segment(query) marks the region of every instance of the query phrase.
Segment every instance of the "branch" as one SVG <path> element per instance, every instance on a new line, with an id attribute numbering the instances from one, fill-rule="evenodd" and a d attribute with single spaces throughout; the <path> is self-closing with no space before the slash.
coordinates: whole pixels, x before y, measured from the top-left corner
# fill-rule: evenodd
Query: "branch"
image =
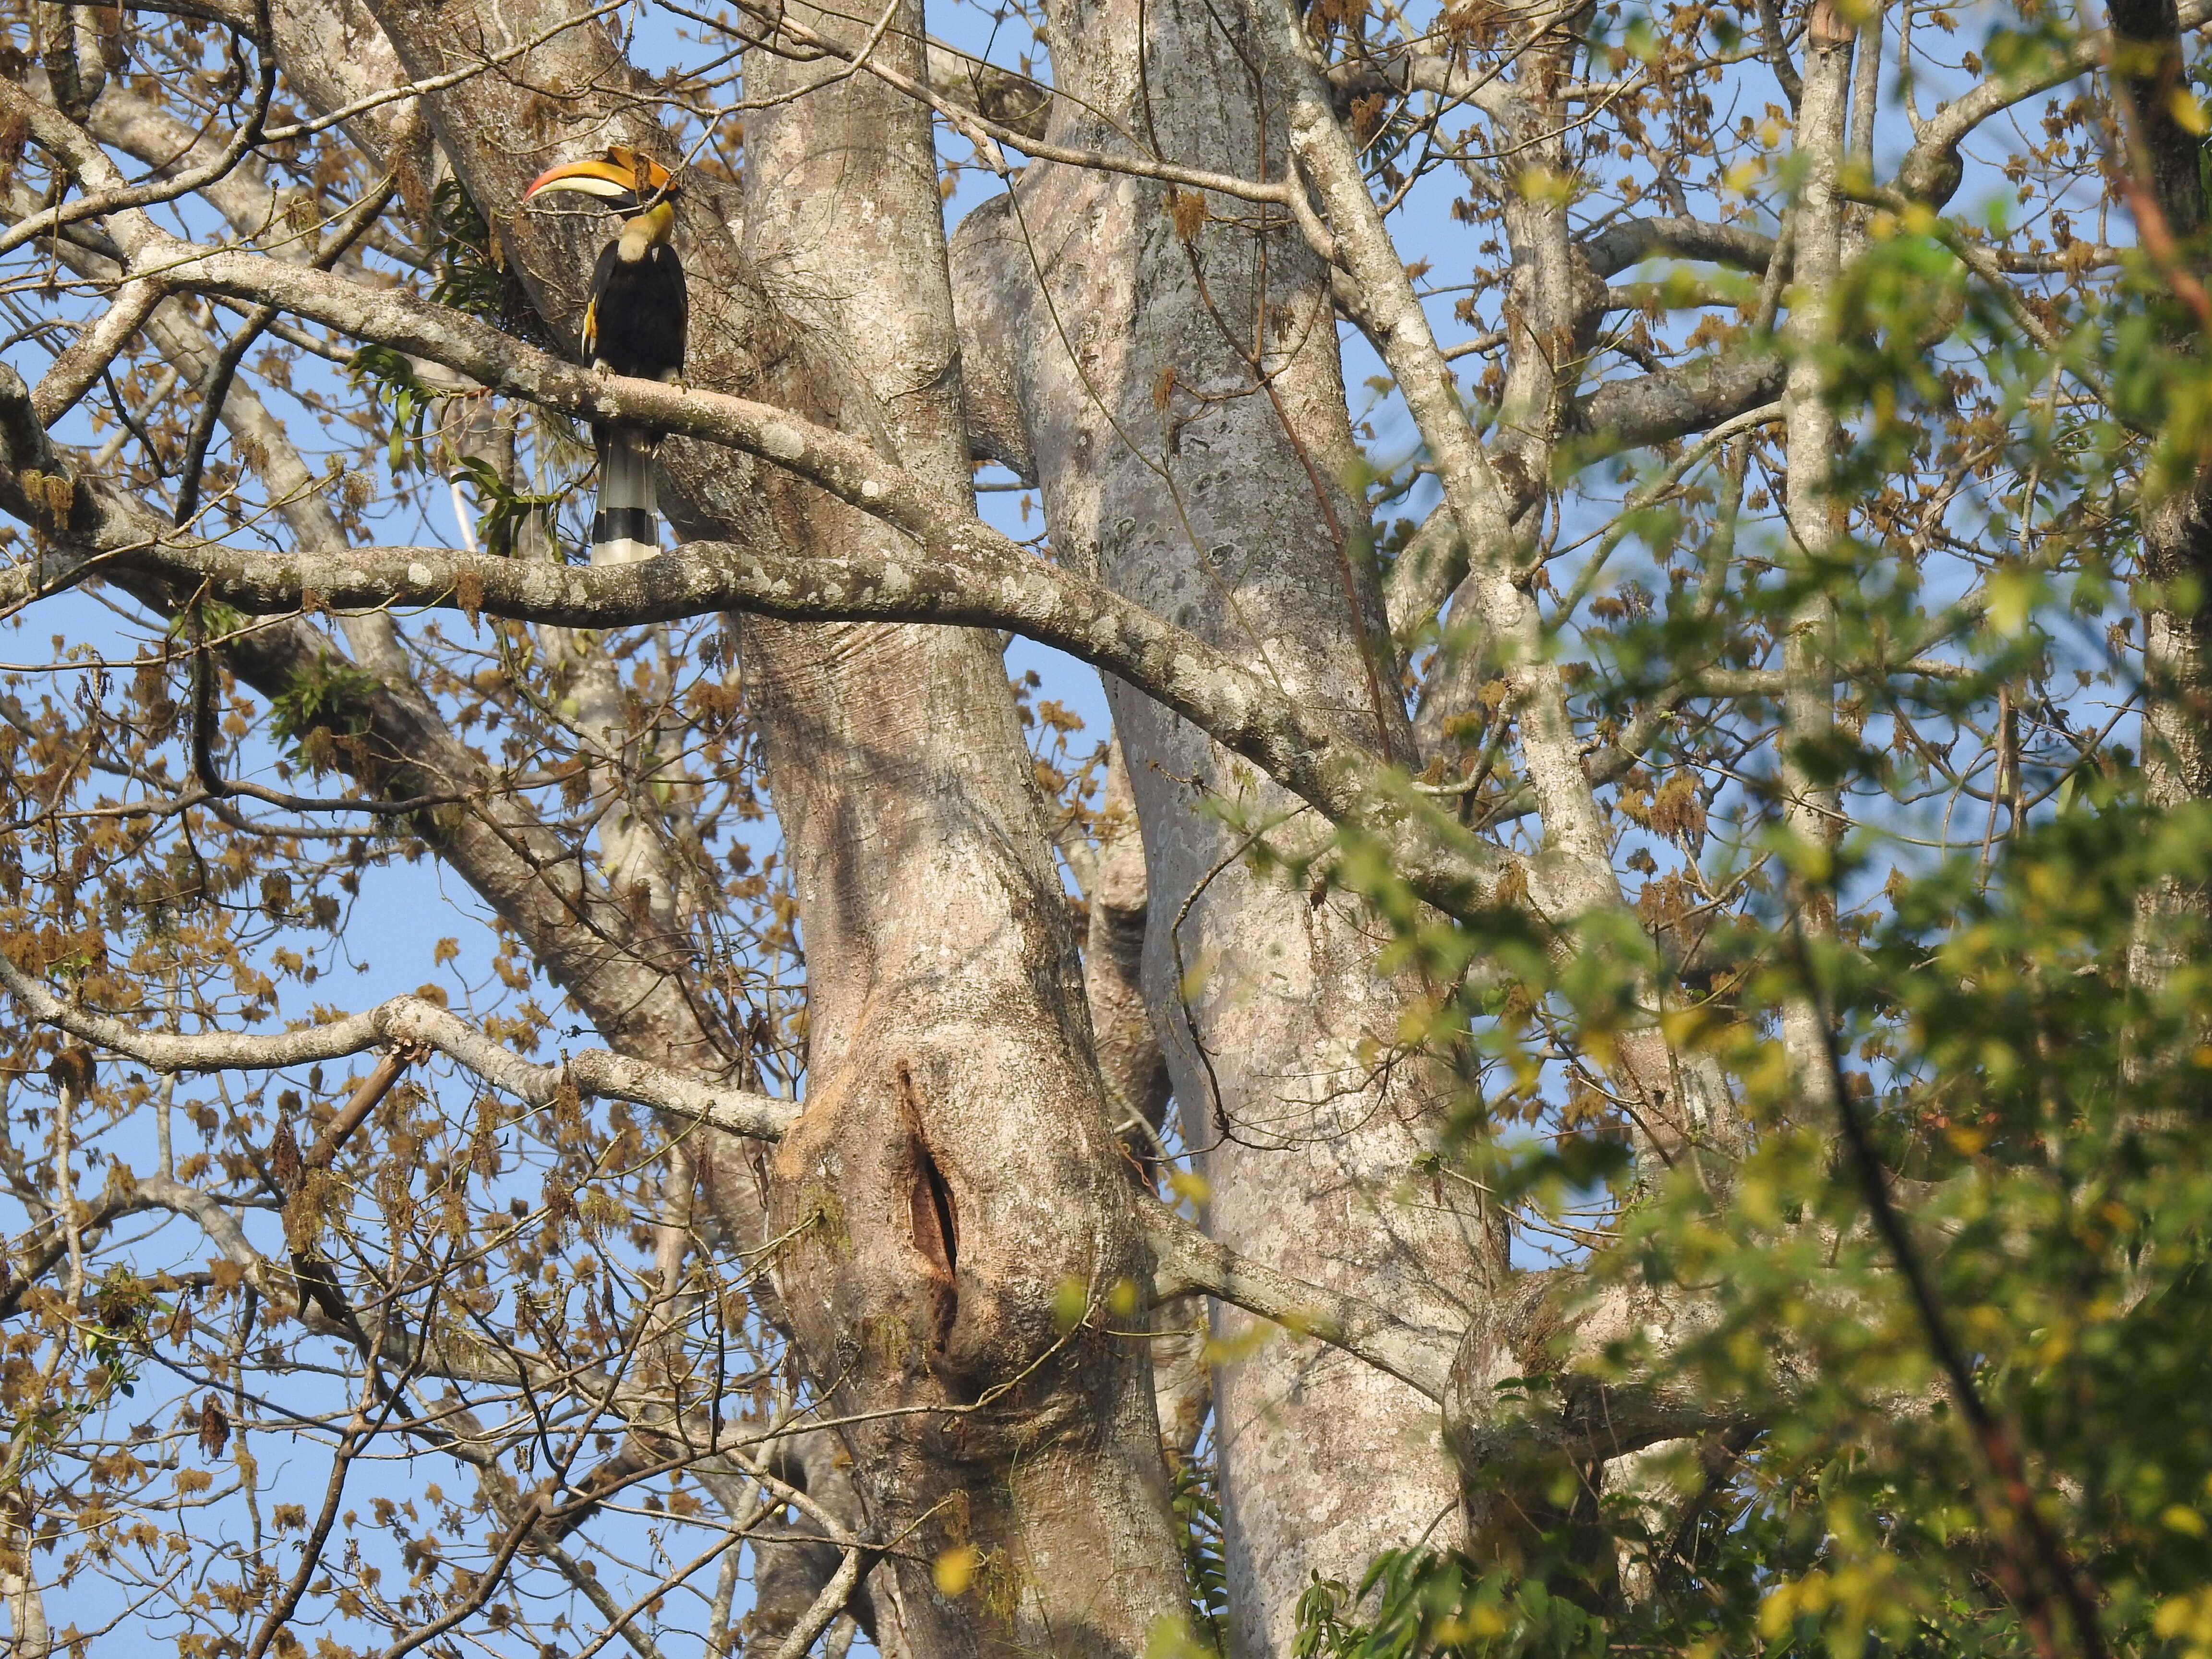
<path id="1" fill-rule="evenodd" d="M 70 485 L 65 527 L 102 545 L 103 556 L 87 558 L 65 547 L 0 574 L 0 605 L 17 605 L 88 574 L 120 566 L 172 579 L 252 613 L 295 611 L 310 594 L 330 606 L 442 605 L 521 620 L 600 628 L 735 609 L 793 619 L 869 619 L 1008 628 L 1092 663 L 1162 702 L 1263 769 L 1336 823 L 1370 817 L 1388 780 L 1387 764 L 1364 749 L 1342 744 L 1303 707 L 1226 655 L 1080 574 L 1042 560 L 964 516 L 928 538 L 934 559 L 899 549 L 830 560 L 703 542 L 634 566 L 569 568 L 432 548 L 369 549 L 335 554 L 261 553 L 165 540 L 167 530 L 82 480 L 72 480 L 28 411 L 21 380 L 0 365 L 0 443 L 20 477 L 0 473 L 0 505 L 51 532 L 53 515 L 21 485 L 28 468 Z M 1468 837 L 1440 837 L 1435 826 L 1407 833 L 1398 852 L 1403 873 L 1424 895 L 1449 906 L 1493 890 L 1508 860 Z M 916 501 L 922 492 L 890 468 L 874 469 L 899 482 L 882 493 Z"/>
<path id="2" fill-rule="evenodd" d="M 404 1046 L 390 1048 L 319 1135 L 301 1159 L 303 1170 L 327 1170 L 345 1141 L 377 1106 L 416 1054 L 415 1049 Z"/>
<path id="3" fill-rule="evenodd" d="M 2054 54 L 2036 66 L 1984 80 L 1938 109 L 1927 119 L 1897 171 L 1893 183 L 1899 191 L 1940 208 L 1957 189 L 1964 173 L 1958 147 L 1976 127 L 2006 108 L 2088 72 L 2108 60 L 2113 46 L 2110 29 L 2083 33 L 2069 50 Z M 2200 28 L 2212 20 L 2212 0 L 2183 0 L 2178 8 L 2177 25 L 2182 32 Z"/>
<path id="4" fill-rule="evenodd" d="M 757 1139 L 778 1140 L 799 1110 L 798 1103 L 723 1087 L 604 1049 L 586 1049 L 558 1066 L 526 1061 L 448 1011 L 417 996 L 401 996 L 344 1018 L 275 1036 L 225 1033 L 177 1035 L 143 1030 L 126 1021 L 64 1001 L 0 951 L 0 981 L 32 1018 L 163 1073 L 273 1069 L 350 1056 L 380 1044 L 418 1044 L 436 1049 L 483 1079 L 534 1105 L 550 1104 L 566 1081 L 583 1093 L 636 1103 Z"/>
<path id="5" fill-rule="evenodd" d="M 1431 453 L 1446 506 L 1468 548 L 1469 611 L 1492 631 L 1516 710 L 1523 767 L 1543 818 L 1545 859 L 1528 868 L 1541 878 L 1531 897 L 1551 914 L 1585 914 L 1621 903 L 1607 833 L 1586 778 L 1560 668 L 1551 659 L 1542 619 L 1521 574 L 1522 552 L 1508 490 L 1467 415 L 1449 367 L 1369 186 L 1357 147 L 1334 110 L 1293 0 L 1244 0 L 1255 40 L 1286 86 L 1285 140 L 1326 212 L 1345 266 L 1362 289 L 1368 327 Z"/>
<path id="6" fill-rule="evenodd" d="M 40 424 L 50 425 L 76 404 L 106 371 L 166 295 L 165 286 L 155 281 L 137 280 L 124 283 L 106 310 L 54 359 L 31 397 Z"/>
<path id="7" fill-rule="evenodd" d="M 866 1557 L 858 1546 L 847 1545 L 838 1569 L 775 1652 L 774 1659 L 802 1659 L 814 1643 L 850 1600 L 858 1583 Z"/>
<path id="8" fill-rule="evenodd" d="M 1703 357 L 1626 380 L 1605 384 L 1578 402 L 1571 416 L 1576 428 L 1589 437 L 1575 447 L 1576 459 L 1586 464 L 1623 451 L 1668 441 L 1705 429 L 1770 402 L 1780 395 L 1788 368 L 1777 350 L 1754 349 Z"/>
<path id="9" fill-rule="evenodd" d="M 298 610 L 305 595 L 336 610 L 398 605 L 459 609 L 515 621 L 592 629 L 649 623 L 730 610 L 790 620 L 914 622 L 1005 629 L 1066 652 L 1145 692 L 1261 767 L 1335 823 L 1370 815 L 1387 768 L 1367 750 L 1337 744 L 1327 726 L 1241 665 L 1080 573 L 1034 556 L 987 531 L 932 559 L 897 548 L 836 556 L 803 556 L 714 542 L 693 543 L 650 560 L 623 566 L 563 567 L 430 547 L 365 548 L 329 556 L 162 542 L 118 553 L 117 562 L 189 585 L 251 615 Z M 1431 844 L 1403 848 L 1411 878 L 1440 891 L 1455 883 L 1488 890 L 1504 867 L 1474 848 Z M 31 579 L 28 566 L 0 574 L 0 604 Z"/>
<path id="10" fill-rule="evenodd" d="M 1742 225 L 1714 223 L 1688 217 L 1636 218 L 1613 223 L 1579 245 L 1595 275 L 1607 278 L 1647 259 L 1663 255 L 1734 266 L 1747 270 L 1764 271 L 1773 254 L 1775 238 Z"/>
<path id="11" fill-rule="evenodd" d="M 2039 1493 L 2031 1484 L 2014 1430 L 1985 1401 L 1976 1381 L 1974 1364 L 1954 1333 L 1934 1282 L 1890 1189 L 1887 1171 L 1850 1088 L 1836 1036 L 1835 1018 L 1814 970 L 1803 933 L 1792 921 L 1795 967 L 1815 1014 L 1828 1100 L 1835 1112 L 1870 1216 L 1907 1291 L 1928 1347 L 1945 1375 L 1960 1413 L 1999 1482 L 2000 1498 L 1989 1504 L 2002 1534 L 2010 1529 L 2026 1539 L 2039 1576 L 2065 1605 L 2086 1659 L 2106 1659 L 2095 1585 L 2076 1565 L 2047 1516 Z M 2034 1574 L 2016 1565 L 2013 1571 L 2035 1600 Z M 2022 1609 L 2033 1618 L 2033 1603 Z M 2008 1554 L 2016 1547 L 2007 1538 Z"/>
<path id="12" fill-rule="evenodd" d="M 1432 510 L 1392 563 L 1385 582 L 1386 609 L 1394 635 L 1402 641 L 1429 623 L 1468 574 L 1468 550 L 1448 508 L 1441 506 Z"/>
<path id="13" fill-rule="evenodd" d="M 1522 101 L 1518 92 L 1497 67 L 1478 63 L 1462 63 L 1460 53 L 1437 52 L 1409 46 L 1394 48 L 1380 55 L 1329 65 L 1327 79 L 1334 92 L 1345 98 L 1381 88 L 1402 96 L 1425 92 L 1450 105 L 1469 102 L 1496 120 L 1510 119 Z"/>
<path id="14" fill-rule="evenodd" d="M 225 1258 L 243 1270 L 246 1284 L 274 1306 L 289 1301 L 293 1286 L 290 1270 L 278 1267 L 251 1243 L 237 1219 L 211 1194 L 164 1175 L 139 1177 L 129 1185 L 111 1185 L 76 1224 L 79 1237 L 101 1231 L 130 1216 L 158 1210 L 185 1216 L 195 1221 Z M 27 1255 L 0 1295 L 0 1319 L 14 1316 L 27 1292 L 59 1262 L 68 1249 L 65 1231 L 58 1219 L 47 1241 Z"/>
<path id="15" fill-rule="evenodd" d="M 1206 1293 L 1299 1334 L 1311 1335 L 1403 1381 L 1434 1401 L 1443 1401 L 1459 1337 L 1411 1326 L 1366 1302 L 1309 1284 L 1243 1256 L 1161 1203 L 1145 1204 L 1142 1216 L 1157 1259 L 1155 1295 L 1158 1301 L 1195 1291 Z"/>

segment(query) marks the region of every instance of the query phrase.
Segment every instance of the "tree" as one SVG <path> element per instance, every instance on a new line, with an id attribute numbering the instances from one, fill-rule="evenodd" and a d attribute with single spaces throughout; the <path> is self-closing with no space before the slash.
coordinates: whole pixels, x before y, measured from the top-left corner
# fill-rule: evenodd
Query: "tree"
<path id="1" fill-rule="evenodd" d="M 67 618 L 1 702 L 0 976 L 19 1014 L 0 1163 L 8 1189 L 0 1578 L 16 1652 L 173 1638 L 181 1654 L 681 1651 L 1279 1655 L 1895 1646 L 1958 1652 L 2212 1649 L 2204 1398 L 2205 815 L 2206 289 L 2197 2 L 2116 5 L 2104 29 L 2033 1 L 1959 17 L 1918 4 L 1110 4 L 924 17 L 921 8 L 184 0 L 113 8 L 37 3 L 12 12 L 0 101 L 14 369 L 0 370 L 0 481 L 14 619 Z M 679 167 L 693 307 L 685 385 L 595 375 L 573 362 L 602 218 L 521 202 L 539 171 L 616 142 Z M 637 564 L 574 563 L 593 419 L 654 428 L 672 549 Z M 430 952 L 447 977 L 367 1006 L 320 988 L 429 868 L 482 921 Z M 1018 635 L 1103 675 L 1110 744 L 1003 661 Z M 1020 513 L 976 512 L 979 466 Z"/>

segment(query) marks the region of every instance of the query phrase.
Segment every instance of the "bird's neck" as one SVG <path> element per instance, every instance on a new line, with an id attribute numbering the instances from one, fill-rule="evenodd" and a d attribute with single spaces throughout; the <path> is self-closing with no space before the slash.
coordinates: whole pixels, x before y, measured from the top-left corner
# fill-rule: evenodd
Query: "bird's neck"
<path id="1" fill-rule="evenodd" d="M 653 247 L 667 244 L 672 234 L 674 213 L 672 202 L 663 199 L 624 223 L 618 246 L 618 258 L 631 264 L 644 259 Z"/>

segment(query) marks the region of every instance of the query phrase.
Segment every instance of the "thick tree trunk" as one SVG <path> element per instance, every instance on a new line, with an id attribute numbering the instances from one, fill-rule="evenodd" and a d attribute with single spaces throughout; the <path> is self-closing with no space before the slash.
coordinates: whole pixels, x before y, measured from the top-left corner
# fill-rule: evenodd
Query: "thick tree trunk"
<path id="1" fill-rule="evenodd" d="M 1033 162 L 1011 198 L 974 215 L 957 239 L 970 352 L 1006 349 L 1057 552 L 1174 621 L 1243 655 L 1331 718 L 1346 741 L 1401 755 L 1409 748 L 1382 611 L 1365 557 L 1364 512 L 1337 482 L 1349 453 L 1328 280 L 1284 216 L 1213 198 L 1210 223 L 1149 182 Z M 1382 937 L 1344 897 L 1255 872 L 1243 857 L 1254 836 L 1205 806 L 1222 800 L 1258 825 L 1287 815 L 1288 800 L 1156 704 L 1108 686 L 1143 824 L 1150 902 L 1143 976 L 1190 1146 L 1212 1187 L 1206 1223 L 1217 1237 L 1291 1273 L 1456 1329 L 1497 1266 L 1450 1197 L 1413 1170 L 1437 1130 L 1443 1091 L 1419 1064 L 1397 1060 L 1399 1024 L 1419 989 L 1378 971 Z M 1455 1492 L 1433 1407 L 1408 1388 L 1325 1347 L 1224 1317 L 1217 1328 L 1234 1356 L 1218 1373 L 1216 1436 L 1236 1642 L 1249 1655 L 1287 1653 L 1297 1596 L 1314 1574 L 1353 1581 L 1380 1548 L 1451 1537 Z M 1118 148 L 1115 122 L 1181 164 L 1257 178 L 1283 171 L 1271 88 L 1255 84 L 1252 54 L 1219 9 L 1188 4 L 1063 8 L 1054 14 L 1055 140 Z M 1275 838 L 1291 849 L 1318 850 L 1317 827 L 1293 817 Z"/>
<path id="2" fill-rule="evenodd" d="M 793 1242 L 778 1263 L 784 1304 L 851 1452 L 878 1538 L 901 1544 L 878 1583 L 908 1645 L 931 1656 L 999 1650 L 1132 1655 L 1184 1605 L 1144 1344 L 1108 1332 L 1114 1287 L 1148 1278 L 1131 1170 L 1118 1148 L 1091 1049 L 1071 927 L 996 639 L 971 630 L 870 626 L 805 628 L 754 623 L 745 631 L 749 676 L 799 901 L 810 985 L 808 1105 L 775 1157 L 772 1218 Z M 876 441 L 948 496 L 967 489 L 967 453 L 928 112 L 868 75 L 838 77 L 754 53 L 746 82 L 754 95 L 792 94 L 748 125 L 748 249 L 811 340 L 858 342 L 852 374 L 873 397 Z M 919 11 L 899 14 L 873 50 L 889 68 L 921 74 Z M 819 542 L 872 542 L 884 532 L 859 514 L 815 509 L 806 525 Z M 973 1551 L 967 1595 L 943 1595 L 928 1558 Z"/>
<path id="3" fill-rule="evenodd" d="M 1843 823 L 1839 792 L 1828 781 L 1835 732 L 1832 583 L 1823 576 L 1844 528 L 1845 504 L 1838 499 L 1833 471 L 1844 440 L 1825 377 L 1824 352 L 1834 336 L 1834 289 L 1841 265 L 1844 205 L 1837 187 L 1844 155 L 1855 27 L 1829 0 L 1817 0 L 1804 41 L 1794 149 L 1804 169 L 1794 207 L 1794 295 L 1785 331 L 1792 347 L 1784 392 L 1786 505 L 1793 567 L 1808 594 L 1794 610 L 1783 647 L 1784 822 L 1800 849 L 1788 888 L 1797 926 L 1809 939 L 1832 939 L 1837 911 L 1829 861 Z M 1827 1114 L 1837 1107 L 1826 1015 L 1808 988 L 1788 1001 L 1782 1016 L 1783 1038 L 1796 1088 L 1808 1108 Z"/>

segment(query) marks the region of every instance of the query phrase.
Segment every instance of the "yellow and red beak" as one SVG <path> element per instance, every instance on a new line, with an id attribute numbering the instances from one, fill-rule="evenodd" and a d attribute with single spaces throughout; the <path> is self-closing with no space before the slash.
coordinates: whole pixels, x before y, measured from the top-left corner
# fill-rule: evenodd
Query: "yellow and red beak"
<path id="1" fill-rule="evenodd" d="M 525 191 L 526 201 L 545 192 L 565 191 L 591 195 L 625 210 L 635 211 L 650 198 L 669 193 L 673 178 L 668 170 L 649 158 L 624 146 L 611 146 L 599 157 L 559 165 L 541 174 Z"/>

